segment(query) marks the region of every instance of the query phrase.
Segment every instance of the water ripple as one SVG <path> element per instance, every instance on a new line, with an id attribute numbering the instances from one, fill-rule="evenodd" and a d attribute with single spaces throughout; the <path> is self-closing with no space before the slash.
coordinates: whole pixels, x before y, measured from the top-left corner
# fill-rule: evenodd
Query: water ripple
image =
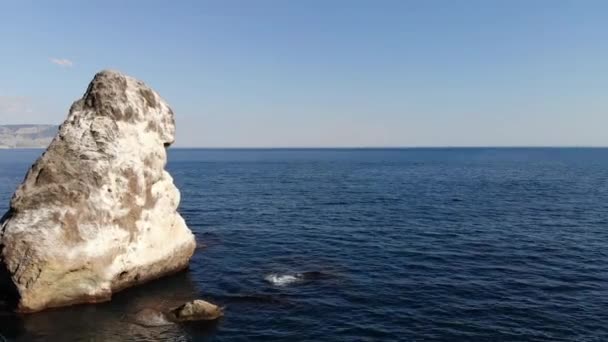
<path id="1" fill-rule="evenodd" d="M 608 273 L 608 229 L 608 149 L 406 149 L 402 150 L 261 150 L 172 150 L 169 167 L 183 195 L 180 210 L 201 244 L 187 273 L 117 295 L 111 303 L 90 307 L 76 307 L 22 318 L 0 313 L 0 333 L 17 341 L 42 340 L 238 340 L 283 341 L 287 340 L 360 341 L 607 341 Z M 180 326 L 157 329 L 136 328 L 120 318 L 139 308 L 193 296 L 207 298 L 227 307 L 224 319 L 212 326 Z M 38 152 L 0 151 L 0 204 L 6 202 Z M 276 287 L 285 276 L 299 281 Z M 302 281 L 305 273 L 317 275 Z"/>

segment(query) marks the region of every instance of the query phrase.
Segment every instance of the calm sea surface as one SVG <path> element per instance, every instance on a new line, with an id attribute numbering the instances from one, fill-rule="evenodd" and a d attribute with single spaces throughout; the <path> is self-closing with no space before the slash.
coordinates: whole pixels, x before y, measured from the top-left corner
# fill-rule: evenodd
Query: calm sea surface
<path id="1" fill-rule="evenodd" d="M 24 341 L 204 341 L 400 341 L 608 341 L 608 149 L 474 149 L 283 150 L 170 150 L 169 169 L 182 193 L 181 212 L 204 247 L 196 253 L 189 272 L 117 294 L 112 302 L 95 306 L 78 306 L 19 318 L 0 311 L 0 333 L 9 340 Z M 204 298 L 227 307 L 225 318 L 214 324 L 145 328 L 132 323 L 129 317 L 137 309 L 179 296 Z M 0 151 L 0 210 L 5 211 L 12 193 L 40 151 Z"/>

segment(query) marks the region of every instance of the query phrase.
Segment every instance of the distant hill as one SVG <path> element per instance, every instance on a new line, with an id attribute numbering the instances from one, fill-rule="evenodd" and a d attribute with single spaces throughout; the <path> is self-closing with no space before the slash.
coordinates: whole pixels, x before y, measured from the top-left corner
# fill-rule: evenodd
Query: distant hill
<path id="1" fill-rule="evenodd" d="M 58 126 L 54 125 L 0 125 L 0 148 L 8 149 L 13 148 L 46 148 L 58 131 Z"/>

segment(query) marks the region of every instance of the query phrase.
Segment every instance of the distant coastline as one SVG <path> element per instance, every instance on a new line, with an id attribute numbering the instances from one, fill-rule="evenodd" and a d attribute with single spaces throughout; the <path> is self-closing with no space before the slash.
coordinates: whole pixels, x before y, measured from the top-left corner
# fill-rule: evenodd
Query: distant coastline
<path id="1" fill-rule="evenodd" d="M 43 125 L 27 124 L 25 125 L 0 125 L 0 149 L 17 149 L 40 148 L 46 148 L 50 143 L 56 134 L 58 129 L 58 125 Z"/>
<path id="2" fill-rule="evenodd" d="M 549 145 L 529 146 L 522 145 L 518 146 L 279 146 L 275 147 L 265 146 L 240 147 L 236 146 L 230 146 L 226 147 L 218 146 L 181 146 L 177 145 L 170 148 L 175 149 L 196 150 L 200 149 L 207 150 L 293 150 L 342 150 L 346 151 L 363 150 L 406 150 L 423 149 L 430 150 L 435 149 L 439 150 L 456 149 L 599 149 L 608 148 L 608 146 L 578 146 L 574 145 L 568 146 Z M 18 124 L 14 125 L 0 125 L 0 150 L 35 149 L 46 149 L 58 131 L 58 125 L 42 124 Z"/>

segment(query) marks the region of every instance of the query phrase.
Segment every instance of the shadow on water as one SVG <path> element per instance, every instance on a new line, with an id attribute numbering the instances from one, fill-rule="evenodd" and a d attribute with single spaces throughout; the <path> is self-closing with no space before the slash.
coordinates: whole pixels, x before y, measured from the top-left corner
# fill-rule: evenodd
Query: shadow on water
<path id="1" fill-rule="evenodd" d="M 201 297 L 189 273 L 185 272 L 179 274 L 154 281 L 150 283 L 115 294 L 111 302 L 94 305 L 83 305 L 50 310 L 34 314 L 21 316 L 13 314 L 5 310 L 0 312 L 0 334 L 12 341 L 116 341 L 126 340 L 153 341 L 179 339 L 190 333 L 195 333 L 199 336 L 213 334 L 218 323 L 190 324 L 186 326 L 176 325 L 170 325 L 159 327 L 144 327 L 135 323 L 133 318 L 136 313 L 144 309 L 152 309 L 162 311 L 176 307 L 187 301 Z"/>

